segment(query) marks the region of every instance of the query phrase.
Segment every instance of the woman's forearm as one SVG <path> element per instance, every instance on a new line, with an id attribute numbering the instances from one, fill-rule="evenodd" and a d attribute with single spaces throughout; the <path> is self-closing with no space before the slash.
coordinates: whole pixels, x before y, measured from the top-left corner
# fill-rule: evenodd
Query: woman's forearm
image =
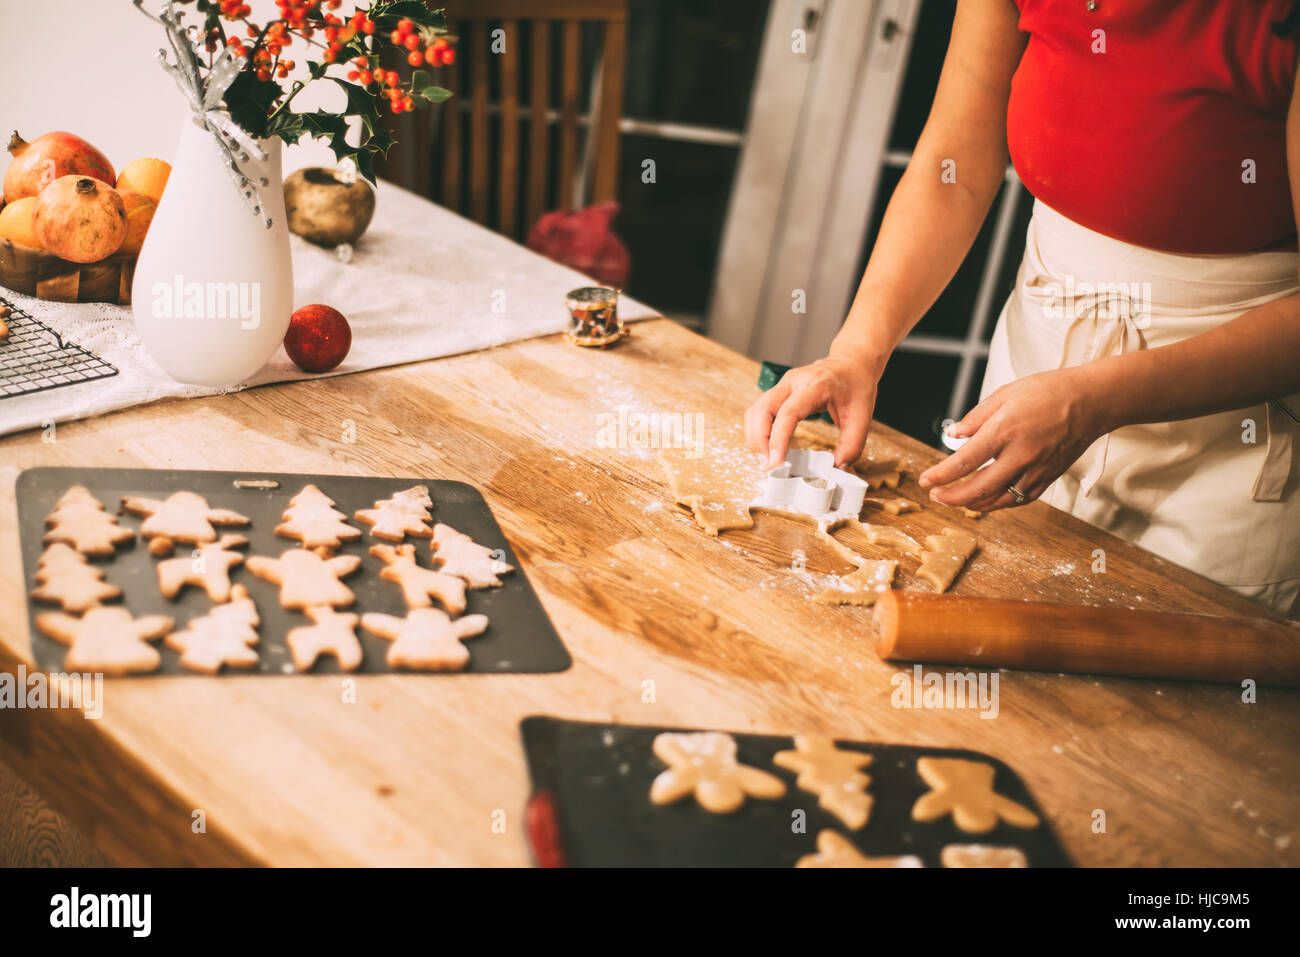
<path id="1" fill-rule="evenodd" d="M 1292 296 L 1257 307 L 1216 328 L 1174 344 L 1092 362 L 1074 369 L 1081 378 L 1084 401 L 1099 413 L 1101 433 L 1129 424 L 1172 421 L 1247 407 L 1300 391 L 1300 296 Z"/>

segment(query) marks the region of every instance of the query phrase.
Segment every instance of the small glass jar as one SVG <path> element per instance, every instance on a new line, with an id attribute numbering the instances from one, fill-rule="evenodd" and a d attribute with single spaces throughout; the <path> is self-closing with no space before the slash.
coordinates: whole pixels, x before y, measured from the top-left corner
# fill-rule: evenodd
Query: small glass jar
<path id="1" fill-rule="evenodd" d="M 626 332 L 617 312 L 617 290 L 610 287 L 593 286 L 574 289 L 567 294 L 565 302 L 570 314 L 570 321 L 566 334 L 574 344 L 586 347 L 606 347 L 622 338 Z"/>

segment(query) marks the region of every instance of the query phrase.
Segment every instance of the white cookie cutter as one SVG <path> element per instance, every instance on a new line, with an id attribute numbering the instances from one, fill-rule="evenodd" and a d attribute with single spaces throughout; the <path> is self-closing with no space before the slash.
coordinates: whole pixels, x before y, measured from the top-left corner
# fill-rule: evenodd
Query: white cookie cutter
<path id="1" fill-rule="evenodd" d="M 855 475 L 835 467 L 833 453 L 821 450 L 790 449 L 782 465 L 770 471 L 762 483 L 759 496 L 753 504 L 757 507 L 800 513 L 814 518 L 821 524 L 845 518 L 857 518 L 860 513 L 868 487 L 867 483 Z"/>

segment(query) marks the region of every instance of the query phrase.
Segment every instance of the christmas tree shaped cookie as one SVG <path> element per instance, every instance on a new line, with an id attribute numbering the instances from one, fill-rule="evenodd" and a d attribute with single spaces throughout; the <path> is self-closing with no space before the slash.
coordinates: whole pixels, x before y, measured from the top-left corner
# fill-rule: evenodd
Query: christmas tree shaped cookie
<path id="1" fill-rule="evenodd" d="M 214 526 L 247 526 L 250 522 L 250 518 L 232 510 L 211 508 L 204 497 L 190 491 L 180 491 L 163 500 L 137 496 L 124 498 L 121 503 L 126 511 L 146 517 L 140 528 L 141 536 L 150 541 L 150 553 L 157 554 L 170 550 L 171 542 L 199 544 L 215 541 L 217 536 Z M 156 548 L 155 540 L 162 544 Z"/>
<path id="2" fill-rule="evenodd" d="M 799 735 L 794 738 L 795 749 L 777 752 L 772 760 L 777 766 L 797 772 L 797 785 L 800 789 L 818 795 L 820 806 L 840 819 L 851 830 L 857 830 L 866 825 L 872 804 L 872 797 L 865 792 L 871 778 L 861 771 L 872 763 L 872 756 L 858 751 L 839 749 L 832 739 L 816 735 Z"/>
<path id="3" fill-rule="evenodd" d="M 230 549 L 248 544 L 248 539 L 241 535 L 230 534 L 222 536 L 217 542 L 196 546 L 192 555 L 168 559 L 158 563 L 157 572 L 161 594 L 168 598 L 174 598 L 185 585 L 201 586 L 214 603 L 223 603 L 230 599 L 232 587 L 229 576 L 230 569 L 244 561 L 243 555 Z"/>
<path id="4" fill-rule="evenodd" d="M 180 664 L 188 669 L 212 675 L 219 673 L 223 665 L 241 668 L 251 668 L 257 665 L 260 656 L 251 646 L 258 644 L 257 627 L 260 621 L 256 607 L 243 585 L 235 585 L 230 591 L 230 602 L 217 605 L 205 616 L 191 620 L 184 630 L 171 633 L 164 641 L 167 646 L 181 652 Z"/>
<path id="5" fill-rule="evenodd" d="M 67 671 L 92 672 L 114 675 L 153 671 L 160 665 L 161 658 L 157 649 L 148 643 L 164 636 L 173 627 L 173 619 L 158 614 L 133 619 L 129 611 L 121 607 L 97 607 L 90 610 L 80 619 L 61 612 L 47 612 L 36 616 L 36 627 L 44 634 L 70 647 L 63 664 Z"/>
<path id="6" fill-rule="evenodd" d="M 102 570 L 90 564 L 80 552 L 61 542 L 56 542 L 48 547 L 39 558 L 36 574 L 37 587 L 30 593 L 34 600 L 48 604 L 58 604 L 66 612 L 80 614 L 121 595 L 121 589 L 105 582 Z"/>
<path id="7" fill-rule="evenodd" d="M 354 632 L 359 616 L 354 613 L 339 613 L 326 604 L 305 607 L 304 612 L 315 623 L 309 626 L 303 626 L 290 630 L 286 639 L 295 667 L 300 673 L 309 670 L 321 654 L 329 654 L 335 656 L 341 670 L 349 672 L 355 670 L 362 662 L 363 650 Z"/>
<path id="8" fill-rule="evenodd" d="M 513 566 L 496 558 L 493 551 L 476 543 L 468 536 L 447 525 L 439 523 L 433 528 L 432 559 L 440 572 L 464 579 L 470 588 L 496 587 L 501 584 L 499 576 L 513 572 Z"/>
<path id="9" fill-rule="evenodd" d="M 420 567 L 417 562 L 414 544 L 394 545 L 375 545 L 370 548 L 370 553 L 381 559 L 386 565 L 380 573 L 380 578 L 399 585 L 409 608 L 431 607 L 434 598 L 454 615 L 461 614 L 466 608 L 466 582 L 460 578 L 437 571 Z"/>
<path id="10" fill-rule="evenodd" d="M 314 485 L 308 484 L 290 500 L 289 506 L 282 515 L 282 523 L 275 528 L 275 534 L 300 541 L 303 547 L 309 549 L 337 549 L 342 542 L 358 540 L 362 534 L 361 530 L 347 524 L 345 514 L 334 507 L 334 502 Z"/>
<path id="11" fill-rule="evenodd" d="M 107 557 L 114 555 L 118 545 L 136 537 L 134 532 L 119 525 L 115 517 L 106 512 L 102 503 L 83 486 L 73 486 L 62 495 L 52 513 L 45 520 L 49 529 L 43 537 L 43 543 L 64 543 L 84 555 Z"/>
<path id="12" fill-rule="evenodd" d="M 392 641 L 387 654 L 388 666 L 433 671 L 457 671 L 463 669 L 471 657 L 463 643 L 464 639 L 481 634 L 489 624 L 487 617 L 480 614 L 468 615 L 454 620 L 438 608 L 414 608 L 405 618 L 379 613 L 367 613 L 362 616 L 362 627 L 372 634 Z"/>
<path id="13" fill-rule="evenodd" d="M 431 538 L 430 515 L 433 505 L 428 489 L 424 486 L 415 486 L 396 493 L 389 498 L 375 502 L 373 508 L 359 510 L 354 514 L 356 519 L 370 526 L 373 537 L 401 543 L 407 535 L 422 538 Z"/>
<path id="14" fill-rule="evenodd" d="M 361 558 L 352 554 L 324 558 L 315 552 L 304 549 L 291 549 L 282 553 L 278 559 L 254 555 L 247 560 L 247 568 L 256 576 L 280 585 L 280 602 L 285 609 L 299 609 L 322 605 L 340 607 L 352 604 L 356 596 L 339 579 L 354 572 L 360 567 Z"/>

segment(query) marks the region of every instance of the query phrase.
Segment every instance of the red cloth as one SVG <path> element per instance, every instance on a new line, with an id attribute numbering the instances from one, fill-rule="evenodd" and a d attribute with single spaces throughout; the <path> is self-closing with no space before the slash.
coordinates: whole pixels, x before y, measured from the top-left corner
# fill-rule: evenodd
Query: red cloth
<path id="1" fill-rule="evenodd" d="M 1276 36 L 1269 27 L 1286 16 L 1291 0 L 1100 0 L 1091 12 L 1083 0 L 1018 0 L 1020 29 L 1029 35 L 1028 46 L 1013 78 L 1007 120 L 1010 157 L 1030 193 L 1072 220 L 1108 236 L 1150 248 L 1183 253 L 1240 253 L 1259 249 L 1292 237 L 1296 231 L 1287 172 L 1285 120 L 1296 74 L 1297 41 Z M 1254 159 L 1256 183 L 1243 183 L 1243 160 Z M 1105 52 L 1093 52 L 1095 30 L 1104 30 Z"/>
<path id="2" fill-rule="evenodd" d="M 617 289 L 624 285 L 630 272 L 630 259 L 627 249 L 610 228 L 620 208 L 615 202 L 606 202 L 578 211 L 554 211 L 543 215 L 527 237 L 525 246 L 560 263 L 590 276 L 599 282 Z"/>

